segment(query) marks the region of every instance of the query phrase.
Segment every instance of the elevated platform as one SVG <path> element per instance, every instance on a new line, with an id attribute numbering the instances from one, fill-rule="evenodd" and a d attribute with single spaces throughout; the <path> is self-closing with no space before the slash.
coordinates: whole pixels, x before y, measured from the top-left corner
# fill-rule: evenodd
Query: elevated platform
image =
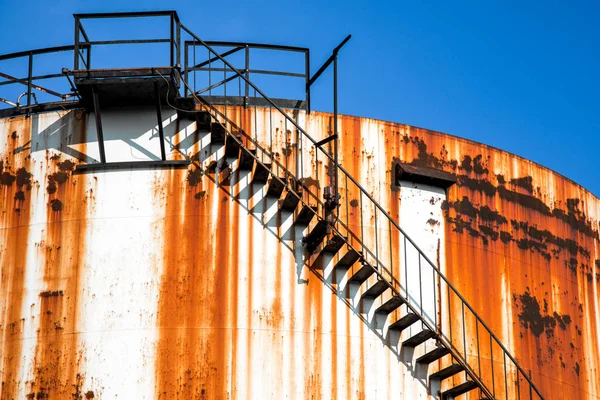
<path id="1" fill-rule="evenodd" d="M 171 104 L 178 94 L 180 79 L 179 71 L 175 68 L 169 67 L 152 67 L 148 68 L 111 69 L 83 70 L 72 70 L 74 81 L 81 98 L 81 105 L 91 111 L 94 106 L 94 93 L 98 95 L 103 108 L 139 105 L 152 105 L 156 103 L 157 94 L 163 102 L 168 99 Z"/>

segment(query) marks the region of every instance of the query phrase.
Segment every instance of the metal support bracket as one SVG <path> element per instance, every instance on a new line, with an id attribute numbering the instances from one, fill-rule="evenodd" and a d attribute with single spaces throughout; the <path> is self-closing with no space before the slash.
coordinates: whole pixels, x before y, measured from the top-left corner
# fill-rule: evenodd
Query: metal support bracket
<path id="1" fill-rule="evenodd" d="M 95 119 L 100 155 L 100 163 L 106 163 L 106 162 L 103 133 L 102 128 L 101 116 L 98 93 L 96 91 L 95 85 L 92 85 L 92 94 L 94 110 Z"/>
<path id="2" fill-rule="evenodd" d="M 156 108 L 158 127 L 160 143 L 161 155 L 161 159 L 166 162 L 166 155 L 164 139 L 163 120 L 162 121 L 161 104 L 160 95 L 158 86 L 158 82 L 154 82 L 154 88 L 156 104 Z"/>
<path id="3" fill-rule="evenodd" d="M 336 134 L 334 134 L 320 141 L 315 144 L 315 147 L 320 147 L 336 139 L 337 139 L 338 135 Z"/>

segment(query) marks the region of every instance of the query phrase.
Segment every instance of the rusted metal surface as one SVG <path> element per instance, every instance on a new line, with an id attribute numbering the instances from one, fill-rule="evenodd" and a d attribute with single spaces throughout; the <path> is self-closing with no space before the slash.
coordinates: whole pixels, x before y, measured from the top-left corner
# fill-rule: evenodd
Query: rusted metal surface
<path id="1" fill-rule="evenodd" d="M 212 148 L 190 121 L 180 121 L 166 110 L 163 114 L 170 160 L 189 156 L 197 162 L 187 170 L 130 170 L 72 174 L 76 163 L 89 163 L 98 156 L 94 126 L 80 110 L 0 120 L 1 194 L 0 291 L 0 398 L 89 396 L 176 399 L 255 398 L 431 398 L 422 377 L 402 358 L 397 343 L 389 342 L 326 277 L 332 259 L 320 260 L 322 268 L 307 268 L 311 260 L 299 243 L 304 232 L 291 226 L 291 215 L 275 213 L 277 205 L 261 185 L 250 186 L 251 174 L 236 173 L 234 168 L 207 168 L 222 156 L 223 149 Z M 421 129 L 362 118 L 344 116 L 340 118 L 340 160 L 345 167 L 401 225 L 408 223 L 428 241 L 423 247 L 510 350 L 548 398 L 599 399 L 599 308 L 600 256 L 597 247 L 600 200 L 563 177 L 522 158 L 466 140 Z M 223 111 L 301 179 L 305 188 L 320 195 L 331 179 L 326 160 L 314 158 L 315 151 L 283 119 L 265 109 L 222 107 Z M 116 112 L 105 114 L 111 156 L 128 160 L 157 156 L 155 114 Z M 394 187 L 392 167 L 395 161 L 447 171 L 458 179 L 445 196 L 417 190 L 415 197 Z M 386 257 L 399 260 L 400 240 L 385 227 L 376 227 L 372 214 L 359 215 L 360 195 L 341 181 L 343 206 L 339 217 L 352 229 L 377 230 L 393 244 Z M 330 136 L 333 124 L 330 113 L 289 114 L 317 140 Z M 129 142 L 116 140 L 117 132 L 125 132 Z M 438 361 L 430 369 L 441 368 L 446 361 Z M 432 199 L 419 206 L 417 198 Z"/>

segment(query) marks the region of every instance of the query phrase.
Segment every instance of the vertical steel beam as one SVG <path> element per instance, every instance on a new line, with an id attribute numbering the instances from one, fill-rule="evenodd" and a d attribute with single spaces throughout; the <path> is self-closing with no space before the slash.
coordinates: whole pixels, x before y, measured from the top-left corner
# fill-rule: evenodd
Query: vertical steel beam
<path id="1" fill-rule="evenodd" d="M 166 156 L 164 140 L 163 121 L 162 122 L 161 106 L 160 95 L 158 86 L 158 82 L 154 82 L 154 87 L 156 103 L 156 109 L 158 125 L 159 136 L 160 140 L 161 158 L 164 161 L 166 161 Z"/>
<path id="2" fill-rule="evenodd" d="M 100 159 L 101 163 L 106 163 L 103 134 L 102 128 L 101 115 L 99 101 L 99 97 L 94 85 L 92 85 L 92 94 L 94 110 L 95 120 L 98 139 L 100 155 Z"/>

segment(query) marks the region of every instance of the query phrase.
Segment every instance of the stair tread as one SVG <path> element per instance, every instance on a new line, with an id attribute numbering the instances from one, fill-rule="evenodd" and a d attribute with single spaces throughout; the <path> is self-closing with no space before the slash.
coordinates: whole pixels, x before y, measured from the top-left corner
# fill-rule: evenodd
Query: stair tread
<path id="1" fill-rule="evenodd" d="M 346 240 L 342 237 L 336 233 L 327 241 L 326 245 L 322 248 L 322 253 L 333 254 L 337 253 L 343 246 L 346 242 Z"/>
<path id="2" fill-rule="evenodd" d="M 464 367 L 459 364 L 454 364 L 442 369 L 435 373 L 431 375 L 430 374 L 430 379 L 437 379 L 441 381 L 442 380 L 446 379 L 463 371 L 464 371 Z"/>
<path id="3" fill-rule="evenodd" d="M 378 314 L 388 314 L 399 307 L 403 304 L 404 304 L 404 300 L 401 297 L 394 295 L 386 301 L 377 308 L 375 312 Z"/>
<path id="4" fill-rule="evenodd" d="M 240 154 L 238 164 L 238 169 L 243 170 L 251 170 L 254 163 L 254 155 L 256 154 L 256 150 L 251 150 L 244 148 L 240 151 Z"/>
<path id="5" fill-rule="evenodd" d="M 466 393 L 478 387 L 477 383 L 469 380 L 465 382 L 448 390 L 443 392 L 441 396 L 442 400 L 451 399 L 455 397 Z"/>
<path id="6" fill-rule="evenodd" d="M 280 203 L 280 209 L 288 211 L 292 211 L 296 209 L 297 206 L 300 201 L 300 199 L 294 192 L 290 191 L 288 191 L 284 197 L 284 198 Z"/>
<path id="7" fill-rule="evenodd" d="M 424 364 L 429 364 L 437 360 L 450 353 L 449 349 L 445 347 L 439 347 L 423 355 L 416 360 L 417 363 Z"/>
<path id="8" fill-rule="evenodd" d="M 362 283 L 367 279 L 375 272 L 373 268 L 368 264 L 364 263 L 358 268 L 357 269 L 348 280 L 349 282 L 353 282 Z"/>
<path id="9" fill-rule="evenodd" d="M 255 183 L 266 183 L 270 174 L 271 164 L 269 163 L 260 163 L 256 162 L 254 173 L 252 177 L 252 182 Z"/>
<path id="10" fill-rule="evenodd" d="M 283 191 L 285 187 L 284 183 L 281 181 L 285 182 L 285 178 L 281 177 L 277 180 L 274 176 L 269 183 L 266 195 L 269 197 L 272 197 L 279 198 L 283 192 Z"/>
<path id="11" fill-rule="evenodd" d="M 309 206 L 303 205 L 294 222 L 295 225 L 306 226 L 307 226 L 315 215 L 317 208 L 316 206 Z"/>
<path id="12" fill-rule="evenodd" d="M 302 239 L 303 243 L 306 247 L 309 252 L 313 252 L 323 240 L 327 233 L 328 223 L 323 220 L 319 220 L 313 229 Z"/>
<path id="13" fill-rule="evenodd" d="M 225 142 L 226 132 L 224 127 L 221 123 L 217 122 L 213 122 L 210 126 L 211 134 L 211 143 L 216 144 L 224 144 Z"/>
<path id="14" fill-rule="evenodd" d="M 402 345 L 406 347 L 415 347 L 434 337 L 435 337 L 435 333 L 432 331 L 428 329 L 424 329 L 418 333 L 403 342 Z"/>
<path id="15" fill-rule="evenodd" d="M 349 249 L 347 253 L 338 261 L 334 267 L 334 269 L 348 269 L 360 258 L 360 254 L 353 249 Z"/>
<path id="16" fill-rule="evenodd" d="M 394 323 L 390 324 L 389 329 L 397 330 L 402 331 L 407 328 L 414 323 L 420 320 L 419 319 L 419 318 L 416 314 L 412 313 L 407 313 L 407 314 Z"/>
<path id="17" fill-rule="evenodd" d="M 237 157 L 239 154 L 239 150 L 241 146 L 231 135 L 227 135 L 226 137 L 225 144 L 225 153 L 226 157 Z M 241 141 L 241 136 L 238 132 L 237 134 L 233 134 L 235 135 L 237 139 Z"/>
<path id="18" fill-rule="evenodd" d="M 378 279 L 378 280 L 365 290 L 365 291 L 361 296 L 362 298 L 369 297 L 375 298 L 382 294 L 385 290 L 389 288 L 389 286 L 387 282 Z"/>

